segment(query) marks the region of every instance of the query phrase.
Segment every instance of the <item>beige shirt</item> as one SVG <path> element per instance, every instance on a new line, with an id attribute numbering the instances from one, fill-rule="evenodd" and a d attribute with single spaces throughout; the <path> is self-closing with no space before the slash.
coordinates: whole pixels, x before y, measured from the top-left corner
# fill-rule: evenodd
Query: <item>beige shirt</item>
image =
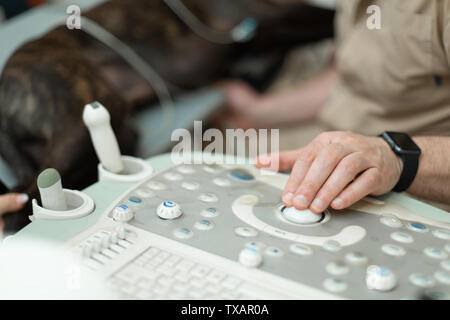
<path id="1" fill-rule="evenodd" d="M 321 113 L 320 118 L 331 130 L 347 130 L 369 135 L 376 135 L 386 130 L 407 132 L 414 135 L 441 135 L 450 136 L 450 0 L 338 0 L 336 24 L 338 33 L 336 59 L 340 80 Z M 377 5 L 381 10 L 381 29 L 370 30 L 367 26 L 367 20 L 371 15 L 366 12 L 369 5 Z"/>

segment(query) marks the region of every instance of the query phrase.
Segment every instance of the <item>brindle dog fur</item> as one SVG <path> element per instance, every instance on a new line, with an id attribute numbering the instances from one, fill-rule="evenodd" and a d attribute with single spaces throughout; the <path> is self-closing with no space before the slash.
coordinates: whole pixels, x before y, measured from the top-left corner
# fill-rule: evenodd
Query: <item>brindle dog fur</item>
<path id="1" fill-rule="evenodd" d="M 113 51 L 92 38 L 81 30 L 70 30 L 65 26 L 61 26 L 36 39 L 21 45 L 9 59 L 0 78 L 0 153 L 18 178 L 19 184 L 15 191 L 25 192 L 37 199 L 36 176 L 47 167 L 56 168 L 61 174 L 64 187 L 72 189 L 81 189 L 95 182 L 97 159 L 87 131 L 82 121 L 82 109 L 87 103 L 98 101 L 105 105 L 111 114 L 112 126 L 117 136 L 122 153 L 133 155 L 138 137 L 125 121 L 136 105 L 153 97 L 152 88 Z M 307 7 L 301 4 L 277 4 L 269 0 L 183 0 L 184 4 L 203 22 L 218 29 L 228 29 L 248 16 L 255 17 L 259 23 L 258 35 L 249 43 L 226 45 L 213 44 L 199 37 L 189 28 L 160 0 L 111 0 L 83 14 L 115 35 L 142 57 L 166 80 L 184 89 L 190 89 L 206 85 L 229 76 L 234 63 L 244 53 L 274 52 L 280 56 L 288 49 L 299 44 L 332 35 L 332 14 Z M 27 214 L 20 213 L 16 216 L 11 228 L 16 229 L 26 224 Z"/>

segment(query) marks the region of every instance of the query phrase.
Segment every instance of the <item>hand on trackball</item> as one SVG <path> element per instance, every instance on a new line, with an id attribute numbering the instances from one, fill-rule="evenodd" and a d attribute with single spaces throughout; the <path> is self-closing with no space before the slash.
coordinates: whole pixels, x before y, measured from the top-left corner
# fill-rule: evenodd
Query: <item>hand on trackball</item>
<path id="1" fill-rule="evenodd" d="M 262 168 L 269 167 L 273 158 L 278 156 L 279 171 L 287 171 L 291 170 L 291 174 L 283 192 L 283 201 L 286 206 L 293 206 L 300 210 L 309 209 L 315 213 L 321 213 L 329 206 L 337 210 L 345 209 L 364 197 L 368 195 L 382 195 L 392 190 L 400 178 L 403 164 L 382 138 L 374 137 L 368 137 L 348 132 L 327 132 L 319 135 L 312 142 L 302 149 L 261 156 L 256 160 L 256 166 Z"/>

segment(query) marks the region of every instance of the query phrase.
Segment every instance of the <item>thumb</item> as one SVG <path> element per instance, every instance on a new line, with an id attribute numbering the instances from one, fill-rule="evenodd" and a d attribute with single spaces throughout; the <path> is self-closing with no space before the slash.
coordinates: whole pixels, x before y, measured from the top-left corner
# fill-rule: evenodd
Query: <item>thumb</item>
<path id="1" fill-rule="evenodd" d="M 19 210 L 23 208 L 26 203 L 28 202 L 29 198 L 27 194 L 6 194 L 0 196 L 0 215 L 4 214 L 5 213 L 14 212 Z"/>
<path id="2" fill-rule="evenodd" d="M 276 154 L 260 155 L 256 160 L 256 166 L 260 168 L 272 168 L 276 167 L 277 170 L 282 172 L 291 170 L 299 156 L 302 150 L 293 150 L 291 151 L 287 151 Z"/>

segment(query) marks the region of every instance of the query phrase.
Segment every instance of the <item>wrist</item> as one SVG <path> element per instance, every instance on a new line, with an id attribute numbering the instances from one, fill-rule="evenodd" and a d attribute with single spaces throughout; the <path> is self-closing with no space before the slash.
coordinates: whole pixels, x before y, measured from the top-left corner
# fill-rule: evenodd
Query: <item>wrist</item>
<path id="1" fill-rule="evenodd" d="M 403 165 L 404 167 L 403 159 L 393 151 L 389 144 L 381 137 L 377 137 L 378 141 L 382 149 L 382 154 L 388 159 L 387 163 L 391 168 L 392 179 L 391 184 L 388 191 L 391 191 L 399 181 L 403 171 Z"/>

